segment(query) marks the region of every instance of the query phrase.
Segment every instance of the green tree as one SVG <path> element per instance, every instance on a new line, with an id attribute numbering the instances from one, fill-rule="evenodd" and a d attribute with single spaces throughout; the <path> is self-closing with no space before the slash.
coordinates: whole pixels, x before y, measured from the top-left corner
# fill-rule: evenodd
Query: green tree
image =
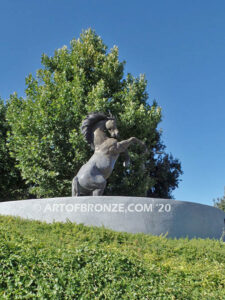
<path id="1" fill-rule="evenodd" d="M 222 198 L 218 198 L 213 200 L 214 204 L 215 207 L 220 209 L 224 211 L 225 211 L 225 187 L 224 190 L 224 196 Z"/>
<path id="2" fill-rule="evenodd" d="M 0 99 L 0 201 L 4 201 L 11 200 L 27 198 L 29 194 L 28 189 L 24 181 L 21 176 L 20 172 L 18 168 L 16 168 L 16 160 L 10 157 L 9 150 L 7 146 L 7 132 L 9 129 L 9 125 L 6 119 L 6 115 L 7 107 L 2 99 Z"/>
<path id="3" fill-rule="evenodd" d="M 121 139 L 135 136 L 144 141 L 149 149 L 149 156 L 143 156 L 141 148 L 133 145 L 130 149 L 131 164 L 127 170 L 122 165 L 122 156 L 118 161 L 114 171 L 109 180 L 106 190 L 106 194 L 128 195 L 142 195 L 170 197 L 172 191 L 178 184 L 178 178 L 181 173 L 180 163 L 163 152 L 165 148 L 161 140 L 161 133 L 157 128 L 161 118 L 161 109 L 156 102 L 149 104 L 146 89 L 147 82 L 142 74 L 138 79 L 129 74 L 124 78 L 124 62 L 120 62 L 118 58 L 118 48 L 114 46 L 109 52 L 103 41 L 93 30 L 89 29 L 81 34 L 78 40 L 73 39 L 69 49 L 65 46 L 55 51 L 54 56 L 49 58 L 45 53 L 42 57 L 43 68 L 37 71 L 36 78 L 30 75 L 26 78 L 26 99 L 20 98 L 15 94 L 10 96 L 7 116 L 11 127 L 9 138 L 9 144 L 13 157 L 17 159 L 22 175 L 31 186 L 30 191 L 39 197 L 62 196 L 70 195 L 71 181 L 81 166 L 93 153 L 84 140 L 79 129 L 81 123 L 88 112 L 101 111 L 106 113 L 110 110 L 118 119 L 118 124 Z M 165 178 L 167 183 L 162 182 Z"/>

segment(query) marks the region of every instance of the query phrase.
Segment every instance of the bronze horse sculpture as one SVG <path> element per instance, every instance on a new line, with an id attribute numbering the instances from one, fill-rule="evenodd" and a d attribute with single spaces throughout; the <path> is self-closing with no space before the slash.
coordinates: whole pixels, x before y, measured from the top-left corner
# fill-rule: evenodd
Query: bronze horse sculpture
<path id="1" fill-rule="evenodd" d="M 97 196 L 102 195 L 106 186 L 107 179 L 111 174 L 117 159 L 122 152 L 126 153 L 127 149 L 131 144 L 136 143 L 146 147 L 144 143 L 135 137 L 130 138 L 119 142 L 117 140 L 119 132 L 116 125 L 116 119 L 111 114 L 108 116 L 103 113 L 96 112 L 94 113 L 90 113 L 83 121 L 81 127 L 81 131 L 86 140 L 94 151 L 94 153 L 87 163 L 82 166 L 75 177 L 73 178 L 72 185 L 72 196 L 79 196 L 90 195 Z M 109 132 L 110 137 L 107 136 L 106 132 Z M 126 162 L 128 164 L 128 158 Z"/>

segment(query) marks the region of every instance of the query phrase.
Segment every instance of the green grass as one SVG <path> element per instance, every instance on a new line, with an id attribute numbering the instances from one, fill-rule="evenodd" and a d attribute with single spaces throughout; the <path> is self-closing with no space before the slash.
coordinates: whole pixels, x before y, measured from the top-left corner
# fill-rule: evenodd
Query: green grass
<path id="1" fill-rule="evenodd" d="M 69 222 L 65 224 L 60 223 L 48 224 L 36 221 L 28 221 L 17 218 L 0 216 L 0 299 L 117 299 L 199 299 L 225 299 L 225 243 L 220 241 L 196 239 L 168 239 L 164 237 L 159 237 L 137 234 L 118 233 L 104 228 L 86 227 L 82 225 L 76 225 Z"/>

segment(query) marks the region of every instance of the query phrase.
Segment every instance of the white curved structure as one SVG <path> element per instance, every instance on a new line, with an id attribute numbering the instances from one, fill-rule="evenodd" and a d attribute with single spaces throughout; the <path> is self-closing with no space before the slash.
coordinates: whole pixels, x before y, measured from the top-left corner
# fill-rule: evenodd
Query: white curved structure
<path id="1" fill-rule="evenodd" d="M 18 216 L 29 219 L 44 221 L 50 223 L 54 221 L 66 222 L 68 219 L 72 222 L 80 223 L 93 226 L 102 226 L 118 231 L 123 231 L 133 233 L 141 233 L 157 235 L 163 234 L 173 238 L 187 237 L 192 238 L 211 238 L 220 239 L 224 230 L 225 214 L 222 210 L 209 206 L 196 203 L 179 201 L 168 199 L 160 199 L 140 197 L 99 196 L 92 197 L 88 196 L 86 197 L 68 197 L 56 198 L 38 199 L 3 202 L 0 203 L 0 215 L 7 215 Z"/>

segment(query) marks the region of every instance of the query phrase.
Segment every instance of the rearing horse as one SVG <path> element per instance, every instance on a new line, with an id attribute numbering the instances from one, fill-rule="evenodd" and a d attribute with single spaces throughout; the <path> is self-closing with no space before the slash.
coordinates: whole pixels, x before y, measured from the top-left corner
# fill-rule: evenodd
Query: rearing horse
<path id="1" fill-rule="evenodd" d="M 94 151 L 94 153 L 87 163 L 82 166 L 72 182 L 72 196 L 91 195 L 95 196 L 102 195 L 104 191 L 107 182 L 107 178 L 111 175 L 116 161 L 121 153 L 126 151 L 129 146 L 134 143 L 138 143 L 146 148 L 144 143 L 135 137 L 132 137 L 126 140 L 119 142 L 117 140 L 118 134 L 119 132 L 116 125 L 116 120 L 112 115 L 108 116 L 99 112 L 91 113 L 83 120 L 81 127 L 81 131 L 86 140 Z M 106 131 L 109 131 L 110 137 L 107 136 Z"/>

